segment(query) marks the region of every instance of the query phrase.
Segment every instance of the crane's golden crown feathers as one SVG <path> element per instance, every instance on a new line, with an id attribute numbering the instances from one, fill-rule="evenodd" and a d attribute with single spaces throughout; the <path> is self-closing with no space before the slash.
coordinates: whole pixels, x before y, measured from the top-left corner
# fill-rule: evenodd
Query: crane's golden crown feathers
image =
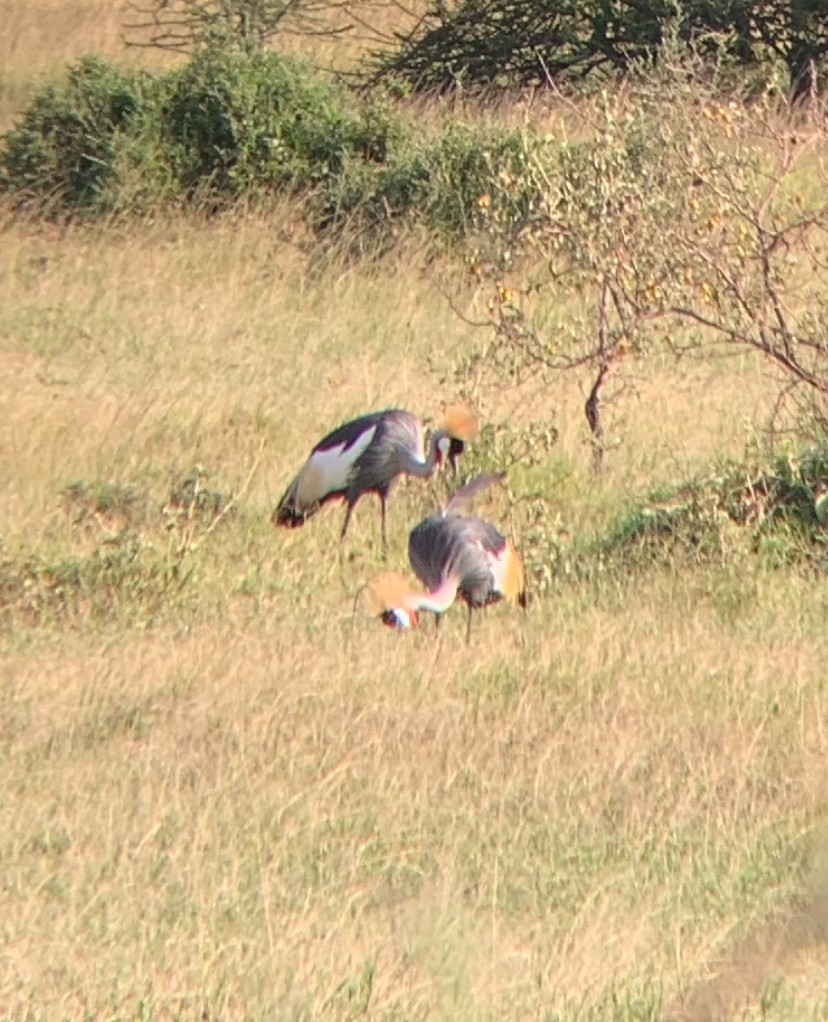
<path id="1" fill-rule="evenodd" d="M 441 428 L 448 435 L 466 441 L 474 440 L 479 431 L 479 417 L 473 408 L 468 403 L 457 403 L 446 407 L 444 411 Z"/>
<path id="2" fill-rule="evenodd" d="M 367 592 L 369 612 L 373 616 L 378 616 L 388 610 L 406 608 L 407 598 L 413 594 L 407 578 L 398 572 L 388 572 L 376 578 L 368 587 Z"/>

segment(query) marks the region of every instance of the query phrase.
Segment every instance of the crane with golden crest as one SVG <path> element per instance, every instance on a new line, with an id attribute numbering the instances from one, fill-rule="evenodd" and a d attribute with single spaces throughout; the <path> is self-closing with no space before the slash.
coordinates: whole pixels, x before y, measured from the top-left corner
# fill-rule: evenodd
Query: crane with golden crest
<path id="1" fill-rule="evenodd" d="M 431 611 L 439 618 L 459 597 L 466 603 L 468 610 L 466 641 L 470 639 L 473 611 L 505 599 L 526 607 L 526 581 L 523 563 L 511 540 L 506 539 L 494 525 L 478 516 L 460 514 L 460 508 L 479 492 L 505 477 L 505 473 L 477 477 L 458 490 L 442 512 L 426 518 L 411 531 L 409 538 L 409 559 L 415 574 L 427 589 L 424 593 L 413 590 L 404 576 L 393 573 L 384 574 L 370 586 L 370 596 L 374 611 L 386 625 L 401 631 L 417 627 L 420 612 Z"/>
<path id="2" fill-rule="evenodd" d="M 477 416 L 467 404 L 455 404 L 445 409 L 442 423 L 429 437 L 427 453 L 422 423 L 413 413 L 400 409 L 389 409 L 364 415 L 343 424 L 323 438 L 314 448 L 273 512 L 272 521 L 278 526 L 299 527 L 329 500 L 344 499 L 347 507 L 340 538 L 345 538 L 355 505 L 363 494 L 373 492 L 380 497 L 383 542 L 387 547 L 386 506 L 391 487 L 398 476 L 405 474 L 421 478 L 429 478 L 438 467 L 447 462 L 455 473 L 457 460 L 464 450 L 465 444 L 476 436 L 479 426 Z"/>

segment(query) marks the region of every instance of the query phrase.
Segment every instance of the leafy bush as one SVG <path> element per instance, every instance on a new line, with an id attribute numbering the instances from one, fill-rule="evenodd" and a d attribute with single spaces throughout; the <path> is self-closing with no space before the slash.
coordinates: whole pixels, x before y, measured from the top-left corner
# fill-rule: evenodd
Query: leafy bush
<path id="1" fill-rule="evenodd" d="M 493 203 L 499 208 L 506 208 L 512 217 L 519 218 L 528 214 L 534 198 L 531 177 L 525 176 L 527 151 L 524 136 L 518 132 L 505 133 L 451 122 L 428 154 L 431 187 L 426 206 L 431 222 L 459 231 L 482 227 L 493 210 Z M 517 186 L 512 190 L 508 186 L 513 183 Z"/>
<path id="2" fill-rule="evenodd" d="M 36 198 L 62 210 L 139 212 L 172 200 L 208 201 L 213 207 L 245 198 L 257 199 L 283 193 L 304 195 L 309 216 L 315 229 L 339 228 L 345 220 L 381 233 L 400 219 L 416 219 L 455 236 L 485 230 L 495 223 L 503 230 L 518 231 L 544 208 L 544 142 L 531 133 L 451 121 L 431 136 L 418 133 L 401 116 L 387 92 L 379 92 L 360 107 L 352 96 L 298 63 L 271 53 L 208 50 L 199 53 L 184 67 L 156 77 L 123 72 L 99 60 L 86 59 L 70 69 L 65 84 L 42 91 L 4 142 L 0 155 L 3 185 L 27 201 Z"/>
<path id="3" fill-rule="evenodd" d="M 271 53 L 248 55 L 206 52 L 173 76 L 161 115 L 161 134 L 167 145 L 178 178 L 185 192 L 206 188 L 215 193 L 237 196 L 267 189 L 300 189 L 341 171 L 345 152 L 358 145 L 361 138 L 358 118 L 348 110 L 344 95 L 301 66 Z"/>
<path id="4" fill-rule="evenodd" d="M 501 230 L 518 231 L 544 208 L 544 184 L 537 170 L 544 162 L 544 141 L 529 132 L 510 131 L 449 120 L 435 138 L 398 136 L 384 163 L 370 167 L 363 159 L 346 164 L 340 177 L 333 179 L 316 204 L 318 226 L 328 226 L 344 218 L 356 219 L 362 226 L 377 228 L 406 218 L 422 220 L 430 228 L 456 235 L 469 235 L 487 230 L 496 221 Z"/>
<path id="5" fill-rule="evenodd" d="M 125 72 L 91 57 L 70 68 L 65 82 L 38 93 L 19 125 L 6 134 L 0 154 L 0 183 L 25 201 L 35 198 L 64 210 L 143 209 L 172 198 L 208 195 L 222 201 L 287 191 L 311 191 L 324 183 L 330 194 L 348 165 L 375 167 L 387 159 L 406 132 L 389 104 L 374 100 L 361 113 L 349 95 L 300 64 L 271 53 L 220 52 L 214 48 L 200 53 L 185 67 L 156 77 Z"/>
<path id="6" fill-rule="evenodd" d="M 66 208 L 85 208 L 97 205 L 112 181 L 119 135 L 129 130 L 130 123 L 152 90 L 152 80 L 147 75 L 122 71 L 95 57 L 86 57 L 70 68 L 65 85 L 49 87 L 37 94 L 19 125 L 6 134 L 0 157 L 0 181 L 25 197 L 33 197 Z"/>

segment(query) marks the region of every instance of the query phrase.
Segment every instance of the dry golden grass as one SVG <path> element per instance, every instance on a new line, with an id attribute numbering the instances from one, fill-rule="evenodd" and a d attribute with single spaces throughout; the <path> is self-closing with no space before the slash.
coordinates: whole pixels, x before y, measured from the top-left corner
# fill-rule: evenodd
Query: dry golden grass
<path id="1" fill-rule="evenodd" d="M 709 605 L 680 616 L 674 594 L 648 589 L 634 608 L 560 615 L 541 607 L 524 622 L 485 623 L 474 649 L 459 648 L 450 634 L 401 642 L 320 602 L 318 615 L 298 622 L 278 600 L 255 609 L 238 607 L 205 627 L 99 642 L 76 641 L 6 659 L 4 694 L 6 931 L 14 935 L 2 969 L 3 1004 L 36 1007 L 37 1017 L 132 1016 L 143 997 L 150 1017 L 195 1016 L 206 1003 L 215 1017 L 350 1017 L 365 966 L 373 968 L 369 1016 L 525 1018 L 601 996 L 606 987 L 650 980 L 670 991 L 701 976 L 755 916 L 790 895 L 800 836 L 824 773 L 823 642 L 734 641 Z M 759 614 L 779 598 L 769 593 L 757 597 Z M 653 629 L 653 614 L 669 618 L 668 628 Z"/>
<path id="2" fill-rule="evenodd" d="M 14 69 L 21 78 L 45 71 L 51 71 L 60 64 L 86 53 L 99 53 L 106 56 L 115 56 L 123 53 L 122 21 L 125 4 L 108 0 L 9 0 L 5 12 L 7 18 L 0 51 L 0 65 L 9 70 Z"/>
<path id="3" fill-rule="evenodd" d="M 473 331 L 450 313 L 440 289 L 465 286 L 449 264 L 428 268 L 413 251 L 381 269 L 310 268 L 279 232 L 290 227 L 286 217 L 55 231 L 8 223 L 0 258 L 0 353 L 4 378 L 0 451 L 8 470 L 0 501 L 5 557 L 79 555 L 116 535 L 119 523 L 100 517 L 76 525 L 58 494 L 72 481 L 101 479 L 147 487 L 155 509 L 193 464 L 205 465 L 208 485 L 240 494 L 234 511 L 190 553 L 189 599 L 146 621 L 140 600 L 99 620 L 80 613 L 16 627 L 3 638 L 1 869 L 7 951 L 0 965 L 0 1004 L 10 1018 L 353 1018 L 403 1018 L 658 1017 L 662 1007 L 702 1019 L 710 1004 L 754 1003 L 785 970 L 767 1018 L 824 1010 L 818 935 L 750 970 L 726 964 L 766 919 L 787 911 L 813 866 L 825 781 L 825 593 L 819 580 L 712 569 L 561 593 L 521 616 L 502 606 L 479 618 L 467 649 L 459 609 L 440 630 L 396 638 L 353 608 L 358 589 L 380 569 L 378 513 L 369 500 L 359 507 L 342 559 L 335 553 L 342 512 L 329 507 L 301 531 L 277 534 L 268 523 L 271 507 L 315 440 L 349 413 L 395 403 L 432 415 L 454 394 L 424 367 L 446 365 L 474 342 Z M 720 453 L 740 452 L 767 388 L 756 366 L 697 364 L 682 370 L 637 366 L 636 392 L 623 400 L 623 436 L 600 488 L 589 480 L 577 381 L 561 380 L 551 392 L 521 395 L 520 415 L 553 414 L 562 431 L 547 477 L 563 479 L 559 513 L 572 534 L 601 524 L 632 484 L 672 478 Z M 438 498 L 428 486 L 402 485 L 391 508 L 393 567 L 404 567 L 405 529 Z M 514 393 L 482 395 L 489 417 L 517 415 Z M 149 525 L 144 542 L 157 547 L 179 540 Z"/>
<path id="4" fill-rule="evenodd" d="M 61 230 L 4 220 L 0 248 L 0 524 L 0 563 L 74 564 L 117 545 L 126 522 L 153 556 L 183 564 L 187 579 L 161 591 L 150 574 L 33 616 L 5 607 L 0 642 L 0 881 L 3 893 L 0 1019 L 424 1019 L 828 1019 L 824 914 L 827 604 L 824 580 L 742 564 L 613 579 L 534 601 L 525 617 L 502 606 L 480 616 L 466 648 L 462 611 L 454 610 L 440 629 L 396 637 L 363 614 L 358 590 L 380 570 L 378 509 L 366 499 L 339 554 L 340 509 L 327 508 L 301 531 L 277 534 L 268 523 L 272 506 L 316 439 L 348 415 L 396 403 L 430 416 L 456 395 L 450 369 L 477 338 L 450 310 L 445 292 L 473 304 L 468 282 L 450 260 L 431 264 L 411 245 L 370 270 L 307 259 L 288 208 L 280 214 Z M 561 439 L 531 481 L 545 490 L 570 537 L 601 529 L 637 488 L 670 481 L 752 444 L 773 395 L 757 363 L 690 361 L 675 365 L 629 364 L 612 426 L 622 439 L 600 484 L 591 481 L 582 412 L 585 379 L 474 395 L 489 421 L 555 420 Z M 0 46 L 2 125 L 37 75 L 84 51 L 120 53 L 116 5 L 14 3 Z M 198 464 L 207 469 L 205 484 L 237 499 L 211 532 L 159 515 L 174 486 Z M 144 520 L 127 512 L 80 514 L 60 494 L 77 480 L 135 486 L 145 497 Z M 442 479 L 431 486 L 404 483 L 392 497 L 390 568 L 404 568 L 406 530 L 446 492 Z M 501 494 L 485 504 L 497 521 L 510 517 Z"/>

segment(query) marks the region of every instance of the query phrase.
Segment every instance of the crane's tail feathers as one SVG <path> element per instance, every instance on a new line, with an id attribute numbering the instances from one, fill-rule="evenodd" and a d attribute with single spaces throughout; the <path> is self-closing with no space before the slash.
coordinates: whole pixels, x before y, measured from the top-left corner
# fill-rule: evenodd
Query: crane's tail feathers
<path id="1" fill-rule="evenodd" d="M 522 608 L 526 607 L 527 600 L 525 571 L 523 563 L 512 542 L 508 540 L 506 556 L 506 569 L 503 581 L 503 594 L 506 599 L 518 603 Z"/>
<path id="2" fill-rule="evenodd" d="M 477 436 L 480 427 L 478 414 L 468 403 L 458 403 L 446 407 L 443 415 L 442 430 L 448 435 L 466 441 L 472 440 Z"/>
<path id="3" fill-rule="evenodd" d="M 297 506 L 296 494 L 297 480 L 294 480 L 277 505 L 271 517 L 272 523 L 276 526 L 295 528 L 303 525 L 305 521 L 316 510 L 316 506 L 311 506 L 300 510 Z"/>
<path id="4" fill-rule="evenodd" d="M 484 473 L 478 475 L 457 489 L 446 504 L 444 514 L 455 513 L 471 504 L 475 497 L 495 484 L 502 483 L 508 474 L 504 471 L 497 473 Z"/>
<path id="5" fill-rule="evenodd" d="M 283 527 L 294 528 L 302 526 L 308 516 L 304 513 L 299 512 L 291 506 L 287 505 L 279 505 L 274 511 L 272 515 L 271 520 L 274 525 Z"/>

